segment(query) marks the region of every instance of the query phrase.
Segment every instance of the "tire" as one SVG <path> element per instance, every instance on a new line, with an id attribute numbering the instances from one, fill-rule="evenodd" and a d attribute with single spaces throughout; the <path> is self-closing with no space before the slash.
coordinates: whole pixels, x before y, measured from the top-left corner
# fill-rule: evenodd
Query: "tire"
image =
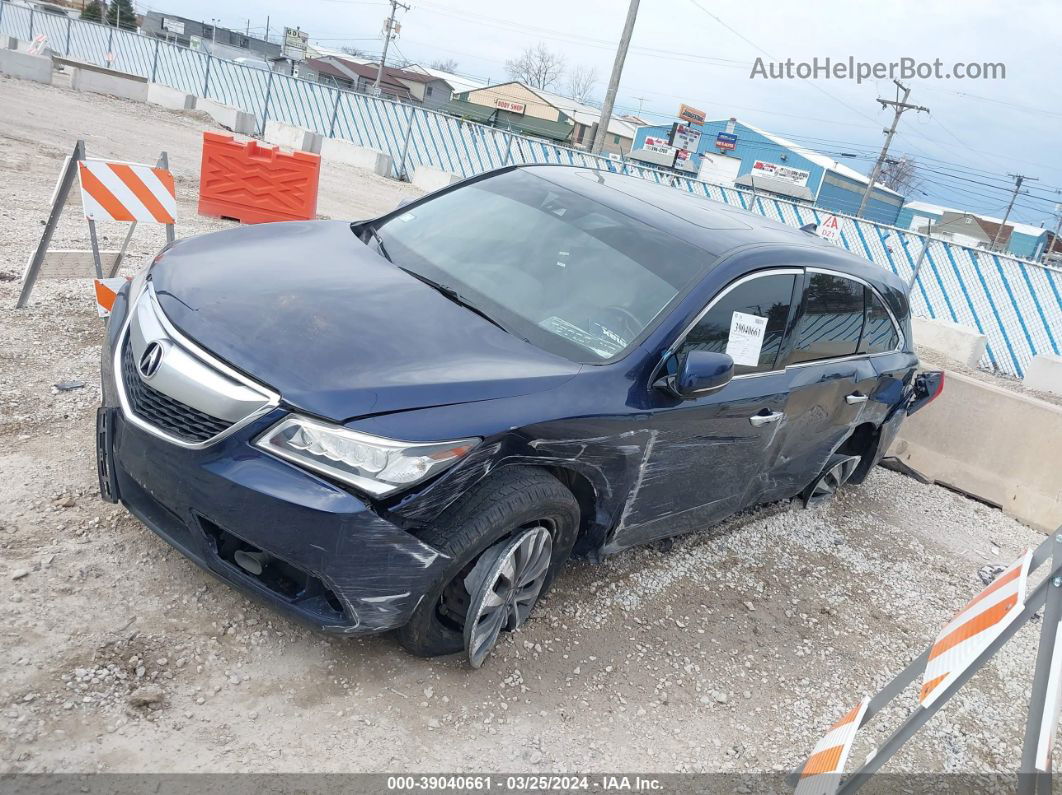
<path id="1" fill-rule="evenodd" d="M 550 529 L 552 544 L 551 562 L 541 593 L 545 593 L 570 554 L 580 527 L 580 512 L 577 500 L 568 488 L 545 470 L 512 466 L 483 482 L 441 516 L 434 526 L 418 537 L 453 559 L 436 584 L 422 599 L 409 622 L 397 631 L 399 642 L 409 652 L 422 658 L 455 653 L 464 650 L 462 596 L 467 610 L 468 595 L 464 588 L 464 579 L 484 551 L 522 527 L 541 522 Z"/>

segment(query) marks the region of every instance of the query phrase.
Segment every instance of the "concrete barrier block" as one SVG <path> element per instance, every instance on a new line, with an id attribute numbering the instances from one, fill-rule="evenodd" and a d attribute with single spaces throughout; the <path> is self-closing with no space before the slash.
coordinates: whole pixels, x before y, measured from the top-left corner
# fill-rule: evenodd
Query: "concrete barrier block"
<path id="1" fill-rule="evenodd" d="M 298 151 L 303 151 L 320 154 L 322 145 L 322 136 L 312 131 L 296 126 L 273 120 L 269 120 L 266 124 L 264 135 L 265 141 L 283 148 Z"/>
<path id="2" fill-rule="evenodd" d="M 986 336 L 967 326 L 943 320 L 911 317 L 915 343 L 928 349 L 941 356 L 970 368 L 976 368 L 985 353 L 987 342 Z"/>
<path id="3" fill-rule="evenodd" d="M 1023 379 L 1023 384 L 1030 389 L 1062 395 L 1062 357 L 1051 355 L 1036 355 L 1032 360 Z"/>
<path id="4" fill-rule="evenodd" d="M 196 98 L 196 110 L 204 112 L 222 127 L 240 135 L 254 135 L 257 130 L 257 121 L 255 115 L 241 110 L 235 107 L 219 103 L 215 101 L 203 98 Z"/>
<path id="5" fill-rule="evenodd" d="M 148 83 L 147 102 L 172 110 L 191 110 L 196 108 L 196 99 L 195 95 L 185 93 L 171 87 L 156 83 Z"/>
<path id="6" fill-rule="evenodd" d="M 999 506 L 1006 513 L 1041 530 L 1052 530 L 1062 524 L 1062 495 L 1058 475 L 1058 440 L 1062 438 L 1062 406 L 947 370 L 943 392 L 932 404 L 906 419 L 888 453 L 934 482 L 943 484 Z"/>
<path id="7" fill-rule="evenodd" d="M 145 78 L 107 70 L 101 70 L 78 67 L 73 70 L 71 80 L 71 87 L 75 90 L 97 93 L 143 102 L 147 102 L 148 94 L 148 83 Z"/>
<path id="8" fill-rule="evenodd" d="M 51 57 L 31 55 L 11 49 L 0 50 L 0 73 L 21 79 L 48 84 L 52 82 L 53 65 Z"/>
<path id="9" fill-rule="evenodd" d="M 446 187 L 461 180 L 462 177 L 431 166 L 419 165 L 415 167 L 411 181 L 413 185 L 427 192 L 432 192 Z"/>
<path id="10" fill-rule="evenodd" d="M 366 147 L 361 147 L 342 139 L 327 138 L 322 141 L 320 154 L 326 162 L 333 162 L 346 164 L 357 168 L 366 169 L 380 176 L 391 176 L 393 162 L 391 156 L 384 152 Z"/>

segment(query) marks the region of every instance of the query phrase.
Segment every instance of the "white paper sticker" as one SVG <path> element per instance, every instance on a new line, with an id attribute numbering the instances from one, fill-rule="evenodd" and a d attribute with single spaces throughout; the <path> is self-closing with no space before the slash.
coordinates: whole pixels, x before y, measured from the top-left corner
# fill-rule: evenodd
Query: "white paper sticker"
<path id="1" fill-rule="evenodd" d="M 754 366 L 758 365 L 767 323 L 767 318 L 740 312 L 733 312 L 726 352 L 734 361 L 735 365 Z"/>

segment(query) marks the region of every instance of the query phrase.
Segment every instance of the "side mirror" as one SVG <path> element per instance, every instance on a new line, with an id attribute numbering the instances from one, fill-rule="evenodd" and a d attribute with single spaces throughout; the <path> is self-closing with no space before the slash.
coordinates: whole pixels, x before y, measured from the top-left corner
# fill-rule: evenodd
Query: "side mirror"
<path id="1" fill-rule="evenodd" d="M 718 390 L 727 385 L 732 379 L 734 374 L 734 361 L 728 354 L 707 351 L 691 350 L 677 359 L 674 375 L 668 375 L 658 381 L 656 385 L 665 389 L 679 399 L 692 399 Z"/>

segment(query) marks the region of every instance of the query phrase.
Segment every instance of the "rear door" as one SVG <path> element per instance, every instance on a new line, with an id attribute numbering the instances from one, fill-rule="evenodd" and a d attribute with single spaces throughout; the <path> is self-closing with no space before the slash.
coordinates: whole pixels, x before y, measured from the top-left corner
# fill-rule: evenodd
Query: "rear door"
<path id="1" fill-rule="evenodd" d="M 805 276 L 802 302 L 791 338 L 787 343 L 786 368 L 790 387 L 785 437 L 781 440 L 771 488 L 763 499 L 781 499 L 798 493 L 820 472 L 833 452 L 858 424 L 867 423 L 878 426 L 888 408 L 886 403 L 875 400 L 880 376 L 870 355 L 898 342 L 891 318 L 870 286 L 847 275 L 825 270 L 808 268 Z"/>

